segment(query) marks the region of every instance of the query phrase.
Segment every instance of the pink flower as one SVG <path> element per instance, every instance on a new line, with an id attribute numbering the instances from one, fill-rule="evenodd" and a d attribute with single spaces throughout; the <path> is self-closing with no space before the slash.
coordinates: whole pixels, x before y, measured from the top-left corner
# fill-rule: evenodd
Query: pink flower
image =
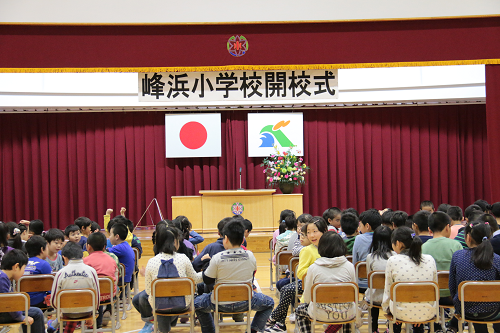
<path id="1" fill-rule="evenodd" d="M 294 176 L 293 180 L 297 180 L 296 176 L 295 178 Z"/>
<path id="2" fill-rule="evenodd" d="M 266 173 L 266 170 L 263 170 L 263 173 Z"/>
<path id="3" fill-rule="evenodd" d="M 286 175 L 285 174 L 285 178 L 288 178 L 290 176 Z"/>
<path id="4" fill-rule="evenodd" d="M 295 162 L 294 165 L 297 166 L 298 166 L 298 162 Z"/>
<path id="5" fill-rule="evenodd" d="M 280 172 L 279 172 L 275 175 L 279 177 L 280 176 Z"/>

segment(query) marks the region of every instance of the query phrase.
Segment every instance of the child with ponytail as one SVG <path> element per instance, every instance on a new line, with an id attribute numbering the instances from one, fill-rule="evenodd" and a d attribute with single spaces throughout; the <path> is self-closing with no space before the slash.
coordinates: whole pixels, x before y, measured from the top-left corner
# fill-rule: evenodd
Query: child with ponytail
<path id="1" fill-rule="evenodd" d="M 500 280 L 500 256 L 494 253 L 493 248 L 489 240 L 491 236 L 491 229 L 488 222 L 475 221 L 466 225 L 465 230 L 465 238 L 468 248 L 454 253 L 450 264 L 449 285 L 450 292 L 454 303 L 456 313 L 460 314 L 461 310 L 461 306 L 458 297 L 458 287 L 462 281 L 479 281 Z M 465 302 L 465 319 L 490 320 L 496 320 L 500 319 L 500 303 L 487 303 Z M 478 333 L 484 333 L 488 332 L 486 324 L 480 324 L 474 323 L 474 330 Z M 458 332 L 458 322 L 456 318 L 452 318 L 448 331 Z M 500 332 L 500 324 L 493 324 L 494 332 Z"/>
<path id="2" fill-rule="evenodd" d="M 390 299 L 390 292 L 391 286 L 394 282 L 437 281 L 437 273 L 435 261 L 432 256 L 428 255 L 422 254 L 422 240 L 415 234 L 413 230 L 407 227 L 400 227 L 392 232 L 391 238 L 392 248 L 397 254 L 388 259 L 386 267 L 386 273 L 384 293 L 382 307 L 387 313 L 394 313 L 394 307 L 397 306 L 397 316 L 396 321 L 400 320 L 414 322 L 426 321 L 432 319 L 435 315 L 434 302 L 425 302 L 411 303 L 399 302 L 395 305 Z M 413 326 L 413 333 L 420 333 L 424 331 L 424 326 L 419 324 Z M 401 333 L 401 324 L 394 324 L 394 333 Z"/>

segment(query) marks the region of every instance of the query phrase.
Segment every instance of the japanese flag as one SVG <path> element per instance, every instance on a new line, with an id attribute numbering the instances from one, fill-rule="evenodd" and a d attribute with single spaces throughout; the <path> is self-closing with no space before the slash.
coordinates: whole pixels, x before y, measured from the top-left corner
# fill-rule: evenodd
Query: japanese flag
<path id="1" fill-rule="evenodd" d="M 166 114 L 165 119 L 166 143 L 166 158 L 183 157 L 221 157 L 221 116 L 218 112 L 217 114 Z"/>

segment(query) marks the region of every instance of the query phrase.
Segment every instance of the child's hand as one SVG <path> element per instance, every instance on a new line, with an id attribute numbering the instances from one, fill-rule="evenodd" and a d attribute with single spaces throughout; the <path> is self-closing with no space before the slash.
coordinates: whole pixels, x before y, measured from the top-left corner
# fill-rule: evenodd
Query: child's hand
<path id="1" fill-rule="evenodd" d="M 26 220 L 20 220 L 20 222 L 18 223 L 25 225 L 29 225 L 30 223 L 30 221 Z"/>
<path id="2" fill-rule="evenodd" d="M 106 214 L 104 215 L 111 215 L 113 213 L 113 209 L 109 208 L 106 210 Z"/>
<path id="3" fill-rule="evenodd" d="M 85 325 L 88 326 L 92 326 L 93 324 L 93 320 L 92 319 L 88 319 L 85 321 Z"/>
<path id="4" fill-rule="evenodd" d="M 121 207 L 120 211 L 120 215 L 125 216 L 126 208 L 125 207 Z"/>
<path id="5" fill-rule="evenodd" d="M 29 324 L 32 325 L 34 323 L 34 319 L 32 317 L 28 316 L 26 317 Z"/>
<path id="6" fill-rule="evenodd" d="M 140 275 L 144 277 L 145 276 L 146 268 L 143 266 L 141 266 L 141 268 L 139 270 Z"/>
<path id="7" fill-rule="evenodd" d="M 207 259 L 211 259 L 210 255 L 208 253 L 204 255 L 201 259 L 201 261 L 203 261 Z"/>

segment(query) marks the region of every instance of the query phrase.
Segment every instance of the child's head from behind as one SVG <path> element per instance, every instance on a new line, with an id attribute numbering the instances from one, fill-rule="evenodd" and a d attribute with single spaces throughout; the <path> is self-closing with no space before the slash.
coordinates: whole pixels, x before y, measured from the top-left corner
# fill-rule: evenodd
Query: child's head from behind
<path id="1" fill-rule="evenodd" d="M 383 259 L 388 259 L 389 255 L 388 255 L 392 250 L 392 242 L 391 240 L 392 230 L 389 226 L 381 225 L 374 231 L 372 242 L 369 252 L 373 254 L 373 256 L 377 256 Z"/>
<path id="2" fill-rule="evenodd" d="M 219 222 L 217 226 L 218 232 L 220 237 L 224 237 L 223 230 L 226 224 L 234 220 L 233 219 L 232 217 L 227 217 L 225 218 L 224 218 L 220 221 Z"/>
<path id="3" fill-rule="evenodd" d="M 422 257 L 421 258 L 422 250 L 421 252 L 422 242 L 419 236 L 415 234 L 413 230 L 407 227 L 400 227 L 392 232 L 391 239 L 393 250 L 397 253 L 403 253 L 409 256 L 412 262 L 418 265 L 420 264 Z"/>
<path id="4" fill-rule="evenodd" d="M 9 233 L 8 226 L 5 224 L 7 223 L 0 223 L 0 246 L 3 247 L 8 246 L 7 239 L 8 239 L 7 237 Z"/>
<path id="5" fill-rule="evenodd" d="M 425 200 L 421 202 L 420 206 L 420 210 L 425 210 L 430 212 L 430 213 L 434 212 L 435 208 L 433 202 L 428 200 Z"/>
<path id="6" fill-rule="evenodd" d="M 91 253 L 95 251 L 104 251 L 105 248 L 107 243 L 106 237 L 103 233 L 99 232 L 95 232 L 90 234 L 87 240 L 87 250 L 90 254 Z"/>
<path id="7" fill-rule="evenodd" d="M 463 219 L 463 213 L 462 209 L 458 206 L 450 206 L 446 212 L 449 217 L 450 215 L 451 220 L 454 221 L 462 221 Z"/>
<path id="8" fill-rule="evenodd" d="M 474 204 L 479 206 L 483 212 L 490 212 L 488 211 L 492 208 L 491 207 L 487 201 L 483 199 L 480 199 L 476 201 L 475 200 Z"/>
<path id="9" fill-rule="evenodd" d="M 434 233 L 440 233 L 445 237 L 449 237 L 451 232 L 451 219 L 448 214 L 445 213 L 441 211 L 437 211 L 433 213 L 428 217 L 428 228 Z"/>
<path id="10" fill-rule="evenodd" d="M 98 223 L 93 221 L 91 225 L 91 233 L 100 232 L 101 228 L 99 224 Z"/>
<path id="11" fill-rule="evenodd" d="M 296 230 L 297 226 L 297 220 L 296 218 L 292 216 L 289 216 L 285 218 L 285 225 L 287 230 Z"/>
<path id="12" fill-rule="evenodd" d="M 345 256 L 347 252 L 347 248 L 345 243 L 340 235 L 334 231 L 329 231 L 324 233 L 320 239 L 318 245 L 318 252 L 321 257 L 333 258 L 343 256 Z"/>
<path id="13" fill-rule="evenodd" d="M 68 225 L 65 229 L 64 233 L 67 238 L 68 238 L 69 242 L 72 242 L 77 243 L 80 241 L 81 237 L 81 232 L 79 227 L 75 224 L 71 225 Z"/>
<path id="14" fill-rule="evenodd" d="M 494 254 L 493 248 L 489 240 L 491 236 L 491 228 L 483 222 L 477 221 L 475 222 L 467 223 L 465 229 L 465 241 L 469 248 L 472 248 L 473 253 L 472 255 L 472 259 L 474 263 L 477 268 L 486 270 L 491 268 L 493 260 Z"/>
<path id="15" fill-rule="evenodd" d="M 500 202 L 497 202 L 491 205 L 491 212 L 496 218 L 500 218 Z"/>
<path id="16" fill-rule="evenodd" d="M 79 244 L 72 242 L 67 242 L 67 243 L 64 247 L 61 252 L 61 254 L 64 258 L 65 264 L 67 264 L 69 260 L 78 260 L 83 258 L 83 252 L 82 248 Z"/>
<path id="17" fill-rule="evenodd" d="M 156 232 L 156 243 L 154 249 L 155 254 L 161 253 L 172 254 L 178 250 L 179 246 L 180 230 L 174 227 L 169 227 L 165 224 L 157 225 Z"/>
<path id="18" fill-rule="evenodd" d="M 36 236 L 32 236 L 26 243 L 25 246 L 27 253 L 30 258 L 40 256 L 40 258 L 44 260 L 47 256 L 47 241 L 41 236 L 34 235 Z"/>
<path id="19" fill-rule="evenodd" d="M 17 249 L 13 249 L 4 255 L 2 259 L 0 267 L 2 271 L 12 271 L 13 280 L 19 280 L 20 277 L 24 275 L 24 271 L 26 266 L 28 262 L 28 258 L 26 254 L 22 251 Z"/>
<path id="20" fill-rule="evenodd" d="M 431 212 L 426 210 L 421 210 L 419 211 L 413 215 L 413 229 L 418 233 L 424 233 L 428 232 L 428 221 L 429 217 L 431 214 Z"/>
<path id="21" fill-rule="evenodd" d="M 14 222 L 9 222 L 5 224 L 8 230 L 8 239 L 13 239 L 13 242 L 11 246 L 14 248 L 21 249 L 23 244 L 22 241 L 22 233 L 20 229 L 18 224 Z"/>
<path id="22" fill-rule="evenodd" d="M 36 219 L 35 220 L 31 220 L 29 226 L 29 234 L 34 235 L 41 235 L 43 231 L 44 227 L 42 220 Z"/>
<path id="23" fill-rule="evenodd" d="M 448 209 L 452 206 L 451 205 L 447 203 L 443 203 L 438 206 L 437 211 L 441 211 L 442 212 L 447 213 Z"/>
<path id="24" fill-rule="evenodd" d="M 245 229 L 242 223 L 238 221 L 231 221 L 225 225 L 223 231 L 224 237 L 223 244 L 226 249 L 232 247 L 240 246 L 243 242 L 244 233 Z"/>
<path id="25" fill-rule="evenodd" d="M 244 219 L 243 222 L 242 222 L 245 228 L 245 233 L 244 237 L 247 238 L 249 237 L 249 235 L 253 228 L 252 222 L 249 220 L 248 219 Z"/>
<path id="26" fill-rule="evenodd" d="M 340 222 L 342 230 L 347 236 L 351 236 L 356 235 L 358 229 L 359 223 L 359 218 L 355 215 L 351 213 L 344 213 L 344 211 L 341 215 L 341 219 Z"/>
<path id="27" fill-rule="evenodd" d="M 60 251 L 63 246 L 65 238 L 65 234 L 59 229 L 55 228 L 52 228 L 47 231 L 44 236 L 48 244 L 48 253 L 51 254 L 58 253 L 56 252 Z"/>
<path id="28" fill-rule="evenodd" d="M 392 216 L 391 218 L 391 222 L 393 226 L 393 228 L 398 228 L 406 225 L 406 222 L 408 218 L 408 214 L 406 212 L 402 211 L 395 211 Z"/>
<path id="29" fill-rule="evenodd" d="M 491 233 L 493 236 L 493 233 L 497 231 L 499 228 L 497 221 L 494 217 L 493 215 L 486 213 L 479 216 L 479 218 L 475 220 L 479 222 L 483 222 L 490 227 Z"/>
<path id="30" fill-rule="evenodd" d="M 281 210 L 279 223 L 284 222 L 286 218 L 287 217 L 289 216 L 296 217 L 294 210 L 286 209 L 282 211 Z"/>
<path id="31" fill-rule="evenodd" d="M 392 228 L 393 228 L 392 219 L 394 212 L 392 209 L 388 208 L 386 208 L 381 215 L 381 224 L 384 225 L 388 226 Z"/>
<path id="32" fill-rule="evenodd" d="M 321 236 L 328 231 L 328 227 L 326 221 L 320 216 L 315 216 L 311 221 L 311 222 L 307 224 L 307 236 L 310 242 L 316 246 L 318 246 Z"/>
<path id="33" fill-rule="evenodd" d="M 109 238 L 112 245 L 116 245 L 121 243 L 126 240 L 129 231 L 126 225 L 122 223 L 115 223 L 112 227 L 110 231 L 110 234 Z"/>
<path id="34" fill-rule="evenodd" d="M 78 226 L 80 229 L 81 234 L 85 236 L 89 235 L 91 232 L 91 228 L 92 220 L 88 219 L 90 218 L 85 217 L 81 216 L 83 217 L 78 217 L 74 222 L 74 224 Z"/>
<path id="35" fill-rule="evenodd" d="M 327 223 L 328 224 L 333 226 L 336 228 L 340 228 L 341 226 L 340 222 L 341 218 L 341 211 L 339 208 L 335 207 L 328 208 L 330 209 L 325 210 L 322 217 Z"/>
<path id="36" fill-rule="evenodd" d="M 382 219 L 380 213 L 375 209 L 370 209 L 368 210 L 363 212 L 360 216 L 359 231 L 363 233 L 372 232 L 381 225 L 382 221 Z"/>

